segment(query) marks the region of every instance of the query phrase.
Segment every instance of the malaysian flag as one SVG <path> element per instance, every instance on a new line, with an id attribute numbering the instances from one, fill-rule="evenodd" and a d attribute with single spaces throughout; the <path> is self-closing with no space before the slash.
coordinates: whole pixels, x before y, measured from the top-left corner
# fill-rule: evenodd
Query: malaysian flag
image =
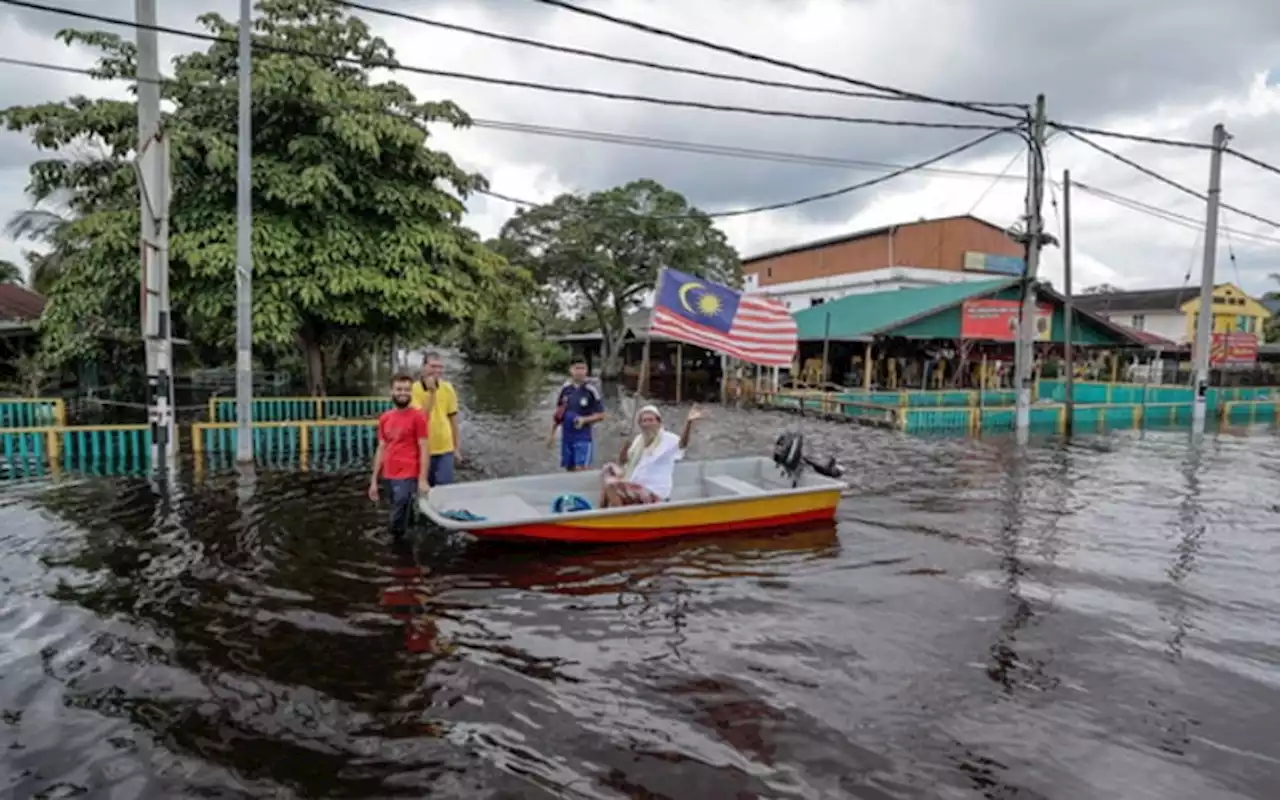
<path id="1" fill-rule="evenodd" d="M 717 351 L 746 362 L 768 366 L 788 366 L 792 364 L 797 348 L 797 326 L 788 309 L 779 302 L 763 297 L 743 294 L 724 286 L 665 268 L 659 275 L 650 327 L 651 333 Z"/>

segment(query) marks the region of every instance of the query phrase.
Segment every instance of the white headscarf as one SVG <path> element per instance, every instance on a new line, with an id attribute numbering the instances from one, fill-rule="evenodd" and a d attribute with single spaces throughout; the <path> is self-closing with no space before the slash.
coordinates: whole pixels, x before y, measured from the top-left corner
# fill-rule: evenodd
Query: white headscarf
<path id="1" fill-rule="evenodd" d="M 624 475 L 628 480 L 632 476 L 642 454 L 646 448 L 643 431 L 636 435 L 628 449 L 627 456 L 627 461 L 624 467 Z M 661 422 L 662 414 L 655 405 L 648 404 L 638 409 L 635 420 L 638 427 L 640 417 L 647 413 L 652 414 Z M 659 438 L 655 438 L 654 442 L 649 444 L 649 446 L 655 445 Z"/>

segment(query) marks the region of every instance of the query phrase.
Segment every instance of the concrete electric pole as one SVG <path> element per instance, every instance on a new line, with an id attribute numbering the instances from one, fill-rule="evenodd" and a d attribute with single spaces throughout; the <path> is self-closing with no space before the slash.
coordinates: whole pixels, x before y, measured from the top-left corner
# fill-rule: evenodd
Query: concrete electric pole
<path id="1" fill-rule="evenodd" d="M 172 369 L 172 345 L 168 257 L 170 182 L 168 140 L 161 122 L 159 60 L 156 27 L 156 0 L 135 0 L 138 95 L 138 132 L 136 169 L 141 201 L 140 255 L 142 264 L 141 321 L 146 360 L 148 421 L 151 429 L 151 468 L 156 475 L 166 475 L 176 462 L 176 441 Z"/>
<path id="2" fill-rule="evenodd" d="M 1204 433 L 1207 412 L 1207 391 L 1209 382 L 1213 295 L 1214 291 L 1221 181 L 1222 154 L 1229 138 L 1222 123 L 1214 126 L 1210 164 L 1210 173 L 1204 237 L 1204 248 L 1199 310 L 1196 322 L 1193 356 L 1196 392 L 1194 401 L 1192 427 L 1193 433 Z"/>
<path id="3" fill-rule="evenodd" d="M 1036 321 L 1037 297 L 1035 287 L 1042 237 L 1041 209 L 1044 190 L 1044 167 L 1043 150 L 1045 139 L 1045 96 L 1038 95 L 1029 133 L 1032 143 L 1029 151 L 1028 174 L 1028 188 L 1026 200 L 1026 252 L 1022 302 L 1015 348 L 1015 385 L 1016 393 L 1015 426 L 1018 442 L 1025 442 L 1029 436 L 1034 348 L 1036 337 Z"/>
<path id="4" fill-rule="evenodd" d="M 254 462 L 253 427 L 253 378 L 252 259 L 251 241 L 252 227 L 252 91 L 252 56 L 251 52 L 252 0 L 241 0 L 239 36 L 239 90 L 237 208 L 236 327 L 237 354 L 236 373 L 237 462 L 242 464 Z"/>

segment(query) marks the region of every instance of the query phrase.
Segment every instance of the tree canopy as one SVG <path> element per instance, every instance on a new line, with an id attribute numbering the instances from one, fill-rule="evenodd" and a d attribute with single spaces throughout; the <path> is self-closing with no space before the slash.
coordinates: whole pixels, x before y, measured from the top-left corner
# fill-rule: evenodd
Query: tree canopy
<path id="1" fill-rule="evenodd" d="M 422 336 L 473 319 L 497 286 L 510 285 L 514 270 L 461 224 L 464 198 L 484 180 L 460 169 L 448 155 L 426 148 L 428 122 L 466 127 L 470 119 L 452 102 L 419 102 L 402 83 L 373 81 L 370 70 L 397 66 L 394 52 L 362 22 L 326 0 L 258 0 L 253 32 L 253 228 L 255 345 L 272 350 L 302 346 L 313 384 L 323 380 L 322 346 L 345 332 Z M 64 101 L 0 111 L 5 126 L 29 135 L 48 156 L 30 167 L 30 199 L 61 217 L 36 235 L 54 250 L 57 268 L 42 329 L 47 356 L 55 363 L 96 354 L 102 339 L 139 337 L 139 193 L 132 162 L 137 136 L 137 109 L 134 101 L 73 97 Z M 229 345 L 234 337 L 236 235 L 237 77 L 236 23 L 208 13 L 199 22 L 220 39 L 205 50 L 177 57 L 161 89 L 172 158 L 170 266 L 175 332 L 199 343 Z M 63 30 L 60 41 L 99 51 L 95 74 L 104 79 L 135 78 L 136 46 L 112 32 Z"/>
<path id="2" fill-rule="evenodd" d="M 622 186 L 584 196 L 565 193 L 546 205 L 520 210 L 502 227 L 497 248 L 512 263 L 528 270 L 536 281 L 557 293 L 582 299 L 603 333 L 606 362 L 614 361 L 625 333 L 625 315 L 636 308 L 646 291 L 653 288 L 660 268 L 672 268 L 732 286 L 741 283 L 739 256 L 709 216 L 692 207 L 682 195 L 651 180 L 638 180 Z"/>

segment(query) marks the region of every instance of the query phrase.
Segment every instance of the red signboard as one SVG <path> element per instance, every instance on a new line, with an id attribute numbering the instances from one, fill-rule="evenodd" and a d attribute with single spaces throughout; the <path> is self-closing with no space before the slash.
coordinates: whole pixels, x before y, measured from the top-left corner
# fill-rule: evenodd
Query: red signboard
<path id="1" fill-rule="evenodd" d="M 994 341 L 1016 341 L 1017 330 L 1020 302 L 1015 300 L 969 300 L 962 304 L 961 338 Z M 1051 341 L 1052 307 L 1048 305 L 1037 305 L 1035 336 L 1036 341 Z"/>
<path id="2" fill-rule="evenodd" d="M 1210 362 L 1212 366 L 1248 365 L 1256 363 L 1258 355 L 1258 342 L 1256 334 L 1246 333 L 1212 333 L 1210 349 Z"/>

